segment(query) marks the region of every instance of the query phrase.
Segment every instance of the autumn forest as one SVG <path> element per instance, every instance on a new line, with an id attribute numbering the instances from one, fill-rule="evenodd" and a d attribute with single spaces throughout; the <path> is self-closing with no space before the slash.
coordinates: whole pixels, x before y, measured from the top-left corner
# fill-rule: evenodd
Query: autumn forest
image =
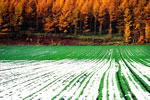
<path id="1" fill-rule="evenodd" d="M 106 37 L 108 39 L 112 37 L 112 34 L 117 34 L 124 37 L 126 43 L 132 42 L 133 43 L 139 43 L 150 42 L 150 0 L 0 0 L 0 32 L 17 32 L 29 30 L 34 32 L 53 33 L 76 34 L 74 35 L 81 34 L 85 35 L 83 34 L 91 33 L 95 35 L 98 35 L 107 34 Z"/>

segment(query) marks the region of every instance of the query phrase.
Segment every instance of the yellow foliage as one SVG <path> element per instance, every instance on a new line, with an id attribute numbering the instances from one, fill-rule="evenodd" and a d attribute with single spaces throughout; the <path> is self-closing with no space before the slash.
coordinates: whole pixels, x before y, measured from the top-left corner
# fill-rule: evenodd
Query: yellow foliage
<path id="1" fill-rule="evenodd" d="M 150 25 L 147 23 L 146 22 L 145 29 L 145 40 L 146 42 L 150 42 Z"/>
<path id="2" fill-rule="evenodd" d="M 84 2 L 84 4 L 81 9 L 81 13 L 84 14 L 88 14 L 89 9 L 88 5 L 89 7 L 89 1 L 87 0 Z"/>
<path id="3" fill-rule="evenodd" d="M 119 8 L 125 10 L 123 9 L 127 8 L 128 4 L 128 0 L 122 0 L 124 1 L 120 4 Z"/>
<path id="4" fill-rule="evenodd" d="M 128 42 L 126 43 L 130 42 L 130 33 L 131 33 L 130 29 L 130 25 L 128 24 L 126 24 L 125 27 L 125 36 L 124 34 L 125 38 L 125 42 Z"/>
<path id="5" fill-rule="evenodd" d="M 1 32 L 5 32 L 8 31 L 8 28 L 5 28 L 1 30 Z"/>
<path id="6" fill-rule="evenodd" d="M 146 0 L 139 0 L 138 6 L 140 7 L 138 8 L 142 8 L 142 10 L 145 4 L 146 4 Z"/>
<path id="7" fill-rule="evenodd" d="M 93 13 L 95 17 L 98 13 L 100 5 L 98 0 L 94 0 L 93 9 Z"/>
<path id="8" fill-rule="evenodd" d="M 141 35 L 138 40 L 138 43 L 144 43 L 144 37 L 145 36 Z"/>
<path id="9" fill-rule="evenodd" d="M 20 2 L 18 3 L 16 3 L 15 8 L 15 16 L 20 17 L 23 11 L 23 7 L 24 3 L 23 4 Z"/>
<path id="10" fill-rule="evenodd" d="M 77 8 L 81 10 L 82 7 L 85 2 L 85 0 L 77 0 L 76 2 Z"/>
<path id="11" fill-rule="evenodd" d="M 8 18 L 6 17 L 8 13 L 7 11 L 8 11 L 9 4 L 8 0 L 0 0 L 0 30 L 1 32 L 5 32 L 9 30 L 8 28 L 8 24 L 9 25 L 7 21 L 8 21 Z M 5 21 L 6 21 L 6 22 L 5 23 Z M 1 28 L 2 28 L 2 29 L 1 30 Z"/>
<path id="12" fill-rule="evenodd" d="M 135 7 L 137 3 L 137 0 L 128 0 L 128 3 L 130 7 L 133 6 Z"/>
<path id="13" fill-rule="evenodd" d="M 27 13 L 32 13 L 33 11 L 33 9 L 29 6 L 26 10 Z"/>
<path id="14" fill-rule="evenodd" d="M 64 0 L 57 0 L 58 3 L 59 1 L 59 6 L 62 7 L 63 7 L 64 3 Z"/>
<path id="15" fill-rule="evenodd" d="M 62 13 L 64 11 L 65 12 L 69 11 L 72 5 L 71 4 L 70 0 L 66 0 L 62 9 Z"/>
<path id="16" fill-rule="evenodd" d="M 124 18 L 125 16 L 124 20 L 126 23 L 131 24 L 132 20 L 131 22 L 131 17 L 133 16 L 131 16 L 129 8 L 126 8 L 125 12 L 124 13 Z"/>
<path id="17" fill-rule="evenodd" d="M 65 28 L 64 33 L 67 33 L 67 30 Z"/>
<path id="18" fill-rule="evenodd" d="M 86 33 L 90 31 L 90 29 L 86 29 L 85 31 L 84 29 L 84 33 Z"/>
<path id="19" fill-rule="evenodd" d="M 49 32 L 51 32 L 55 30 L 53 27 L 55 23 L 53 23 L 55 22 L 51 20 L 50 17 L 46 17 L 48 18 L 45 18 L 44 31 Z"/>
<path id="20" fill-rule="evenodd" d="M 0 0 L 0 16 L 4 16 L 8 13 L 6 13 L 8 8 L 8 3 L 9 5 L 8 0 Z"/>
<path id="21" fill-rule="evenodd" d="M 125 19 L 124 17 L 125 25 L 125 31 L 124 29 L 125 35 L 124 33 L 125 38 L 125 42 L 129 43 L 130 41 L 131 36 L 130 38 L 131 31 L 130 28 L 132 20 L 131 22 L 131 16 L 129 8 L 126 8 L 125 13 L 124 11 L 124 15 Z"/>

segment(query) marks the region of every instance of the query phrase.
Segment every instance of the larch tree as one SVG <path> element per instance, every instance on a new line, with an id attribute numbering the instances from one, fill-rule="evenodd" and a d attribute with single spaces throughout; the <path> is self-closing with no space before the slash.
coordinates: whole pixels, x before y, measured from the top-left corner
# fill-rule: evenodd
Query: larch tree
<path id="1" fill-rule="evenodd" d="M 80 21 L 79 25 L 79 29 L 80 35 L 83 31 L 83 24 L 84 18 L 82 12 L 82 8 L 85 2 L 84 0 L 77 0 L 76 3 L 77 6 L 76 6 L 79 10 L 79 23 Z"/>
<path id="2" fill-rule="evenodd" d="M 41 22 L 43 26 L 43 30 L 46 32 L 51 33 L 49 32 L 54 32 L 54 23 L 52 13 L 52 8 L 53 0 L 44 0 L 40 2 L 38 8 L 40 10 L 36 10 L 40 12 L 38 16 L 39 16 L 38 18 L 39 20 L 39 18 L 43 21 Z"/>
<path id="3" fill-rule="evenodd" d="M 64 2 L 64 6 L 62 7 L 61 14 L 59 18 L 59 30 L 63 32 L 63 33 L 67 33 L 69 28 L 71 28 L 70 24 L 72 20 L 70 19 L 71 17 L 71 13 L 72 9 L 71 8 L 71 4 L 70 0 L 67 0 Z"/>
<path id="4" fill-rule="evenodd" d="M 69 16 L 67 19 L 68 23 L 69 21 L 70 29 L 70 34 L 74 33 L 75 34 L 79 33 L 78 32 L 78 26 L 79 16 L 78 18 L 79 14 L 79 9 L 75 7 L 78 5 L 76 5 L 76 1 L 74 0 L 70 0 L 69 6 L 70 4 L 69 9 L 69 13 L 70 11 Z"/>
<path id="5" fill-rule="evenodd" d="M 109 31 L 107 37 L 107 38 L 111 38 L 112 36 L 112 22 L 115 20 L 116 14 L 115 12 L 118 6 L 115 4 L 117 4 L 117 0 L 106 0 L 109 1 L 105 3 L 108 3 L 107 10 L 108 10 L 109 18 Z"/>
<path id="6" fill-rule="evenodd" d="M 23 17 L 22 13 L 23 15 L 24 4 L 25 4 L 24 0 L 20 1 L 15 2 L 14 6 L 15 8 L 14 9 L 13 22 L 14 29 L 15 31 L 19 31 L 21 28 L 21 26 L 23 21 Z"/>
<path id="7" fill-rule="evenodd" d="M 94 0 L 93 7 L 93 13 L 95 21 L 94 22 L 94 34 L 98 33 L 97 32 L 97 24 L 99 11 L 100 4 L 99 0 Z"/>
<path id="8" fill-rule="evenodd" d="M 150 42 L 150 24 L 148 23 L 146 23 L 145 28 L 145 42 Z"/>
<path id="9" fill-rule="evenodd" d="M 137 6 L 137 4 L 139 0 L 127 0 L 128 4 L 129 8 L 131 9 Z M 125 0 L 125 1 L 126 1 L 126 0 Z"/>
<path id="10" fill-rule="evenodd" d="M 14 26 L 13 28 L 14 24 L 14 18 L 13 20 L 14 16 L 13 18 L 14 14 L 15 10 L 14 12 L 15 6 L 15 4 L 16 0 L 11 0 L 9 4 L 9 9 L 8 7 L 9 15 L 9 24 L 10 26 L 9 27 L 10 31 L 14 31 Z"/>
<path id="11" fill-rule="evenodd" d="M 124 32 L 125 42 L 127 43 L 131 42 L 131 31 L 132 21 L 133 23 L 132 18 L 132 14 L 130 10 L 131 2 L 129 5 L 129 1 L 132 2 L 129 0 L 123 0 L 120 5 L 119 7 L 122 11 L 123 12 L 123 16 L 124 20 L 123 18 L 124 22 L 123 21 L 124 25 Z"/>
<path id="12" fill-rule="evenodd" d="M 125 27 L 124 31 L 125 41 L 127 43 L 131 42 L 131 31 L 130 27 L 133 26 L 131 24 L 132 22 L 131 17 L 132 19 L 131 13 L 129 8 L 126 8 L 124 14 Z"/>
<path id="13" fill-rule="evenodd" d="M 93 27 L 95 23 L 95 21 L 93 25 L 94 16 L 93 14 L 93 10 L 94 6 L 93 8 L 94 4 L 94 0 L 89 0 L 89 24 L 88 22 L 89 26 L 89 31 L 92 31 L 92 27 Z M 94 33 L 96 34 L 95 31 Z"/>
<path id="14" fill-rule="evenodd" d="M 144 9 L 145 15 L 145 21 L 144 19 L 145 25 L 145 42 L 150 42 L 150 12 L 149 14 L 150 10 L 150 2 L 148 2 Z"/>
<path id="15" fill-rule="evenodd" d="M 45 18 L 44 22 L 45 20 L 45 22 L 43 30 L 44 30 L 44 31 L 49 33 L 50 32 L 54 32 L 55 28 L 54 27 L 54 23 L 52 19 L 50 18 L 52 17 L 47 16 L 49 17 Z"/>
<path id="16" fill-rule="evenodd" d="M 134 18 L 133 25 L 134 31 L 133 29 L 133 34 L 134 38 L 133 36 L 132 39 L 134 41 L 131 41 L 135 43 L 136 42 L 140 43 L 144 42 L 144 32 L 143 31 L 144 29 L 142 21 L 143 21 L 142 18 L 143 20 L 142 16 L 143 18 L 143 11 L 139 11 L 141 10 L 139 8 L 135 8 L 134 11 L 134 15 L 133 13 Z"/>
<path id="17" fill-rule="evenodd" d="M 52 11 L 53 20 L 55 28 L 55 34 L 57 30 L 57 27 L 59 27 L 59 18 L 61 15 L 61 11 L 63 7 L 64 0 L 55 0 L 57 1 L 53 2 Z"/>
<path id="18" fill-rule="evenodd" d="M 42 16 L 43 12 L 43 7 L 46 5 L 42 5 L 45 3 L 45 0 L 35 0 L 36 10 L 36 14 L 37 12 L 36 17 L 36 30 L 39 30 L 37 31 L 41 30 L 42 22 L 43 14 Z"/>
<path id="19" fill-rule="evenodd" d="M 78 23 L 80 19 L 79 18 L 79 8 L 75 6 L 79 5 L 78 4 L 77 2 L 73 2 L 76 3 L 73 5 L 75 5 L 72 10 L 72 24 L 74 27 L 74 34 L 78 34 L 78 30 L 79 26 L 78 28 Z"/>
<path id="20" fill-rule="evenodd" d="M 118 6 L 119 10 L 118 8 L 117 26 L 118 32 L 120 35 L 123 30 L 124 34 L 125 38 L 126 36 L 125 42 L 129 41 L 128 40 L 127 38 L 130 37 L 131 29 L 130 31 L 131 23 L 133 23 L 129 21 L 131 21 L 131 14 L 129 10 L 129 0 L 123 0 L 122 2 L 121 0 L 119 7 Z M 127 33 L 129 36 L 127 37 Z"/>
<path id="21" fill-rule="evenodd" d="M 143 1 L 146 1 L 144 0 L 140 0 L 137 2 L 134 1 L 136 0 L 132 0 L 132 4 L 134 5 L 130 5 L 130 9 L 134 10 L 132 11 L 133 17 L 133 23 L 132 38 L 132 42 L 136 43 L 135 42 L 141 43 L 139 42 L 144 42 L 144 34 L 143 29 L 144 31 L 143 22 L 143 11 L 145 3 L 144 5 Z"/>
<path id="22" fill-rule="evenodd" d="M 89 2 L 90 1 L 86 0 L 83 5 L 81 9 L 81 13 L 83 17 L 83 24 L 84 22 L 83 32 L 84 34 L 90 31 L 88 22 L 89 18 L 89 6 L 88 8 L 89 4 Z"/>
<path id="23" fill-rule="evenodd" d="M 99 33 L 101 36 L 102 32 L 102 28 L 104 21 L 106 13 L 107 4 L 104 0 L 100 0 L 99 3 L 100 6 L 98 8 L 99 13 L 98 11 L 98 16 L 99 28 Z"/>
<path id="24" fill-rule="evenodd" d="M 29 1 L 25 3 L 25 15 L 26 19 L 25 17 L 26 20 L 24 21 L 25 23 L 29 28 L 29 29 L 33 30 L 35 27 L 36 22 L 35 24 L 36 16 L 36 5 L 34 4 L 36 4 L 34 0 L 27 0 Z"/>
<path id="25" fill-rule="evenodd" d="M 9 19 L 8 12 L 9 4 L 8 6 L 9 2 L 8 0 L 0 0 L 0 32 L 5 32 L 9 30 Z"/>
<path id="26" fill-rule="evenodd" d="M 123 5 L 121 4 L 124 3 L 125 0 L 122 1 L 121 0 L 118 6 L 118 9 L 116 10 L 117 14 L 116 21 L 116 26 L 118 35 L 121 36 L 123 31 L 124 31 L 124 15 L 125 5 L 127 4 Z"/>
<path id="27" fill-rule="evenodd" d="M 119 36 L 123 35 L 122 34 L 122 31 L 124 31 L 124 20 L 123 11 L 120 9 L 118 9 L 117 12 L 118 13 L 116 21 L 117 22 L 116 27 L 118 31 L 117 31 Z"/>

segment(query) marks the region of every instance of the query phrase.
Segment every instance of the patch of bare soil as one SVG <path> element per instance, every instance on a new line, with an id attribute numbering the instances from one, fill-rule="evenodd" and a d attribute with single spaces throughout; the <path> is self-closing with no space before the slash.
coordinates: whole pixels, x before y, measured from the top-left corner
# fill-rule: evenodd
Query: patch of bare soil
<path id="1" fill-rule="evenodd" d="M 52 35 L 44 36 L 41 35 L 39 36 L 34 35 L 30 36 L 25 35 L 17 36 L 7 36 L 4 35 L 0 36 L 0 45 L 37 45 L 46 46 L 51 45 L 55 46 L 59 45 L 68 46 L 73 46 L 88 45 L 98 45 L 109 44 L 110 42 L 110 45 L 115 45 L 113 44 L 121 41 L 123 40 L 111 40 L 95 39 L 90 38 L 86 39 L 82 39 L 70 37 L 62 36 L 63 35 L 57 36 Z"/>

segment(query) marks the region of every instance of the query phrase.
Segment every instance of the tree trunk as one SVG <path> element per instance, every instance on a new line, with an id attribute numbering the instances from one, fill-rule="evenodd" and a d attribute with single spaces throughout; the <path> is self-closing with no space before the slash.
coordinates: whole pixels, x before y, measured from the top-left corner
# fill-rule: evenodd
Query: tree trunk
<path id="1" fill-rule="evenodd" d="M 112 36 L 112 25 L 110 21 L 109 28 L 108 38 L 111 38 Z"/>
<path id="2" fill-rule="evenodd" d="M 77 22 L 74 29 L 74 34 L 77 35 Z"/>
<path id="3" fill-rule="evenodd" d="M 95 17 L 94 29 L 94 34 L 96 34 L 97 30 L 96 32 L 97 26 L 97 17 Z"/>
<path id="4" fill-rule="evenodd" d="M 100 23 L 99 28 L 99 35 L 102 35 L 102 23 Z"/>
<path id="5" fill-rule="evenodd" d="M 39 19 L 40 18 L 36 17 L 36 28 L 39 32 Z"/>
<path id="6" fill-rule="evenodd" d="M 55 35 L 56 33 L 56 25 L 54 25 L 55 29 Z"/>
<path id="7" fill-rule="evenodd" d="M 72 34 L 72 26 L 70 24 L 70 34 Z"/>
<path id="8" fill-rule="evenodd" d="M 123 31 L 119 28 L 118 33 L 120 37 L 121 35 L 121 31 Z"/>
<path id="9" fill-rule="evenodd" d="M 82 32 L 82 16 L 80 14 L 80 35 Z"/>
<path id="10" fill-rule="evenodd" d="M 92 19 L 92 13 L 90 16 L 90 30 L 92 30 L 92 21 L 93 17 Z"/>

